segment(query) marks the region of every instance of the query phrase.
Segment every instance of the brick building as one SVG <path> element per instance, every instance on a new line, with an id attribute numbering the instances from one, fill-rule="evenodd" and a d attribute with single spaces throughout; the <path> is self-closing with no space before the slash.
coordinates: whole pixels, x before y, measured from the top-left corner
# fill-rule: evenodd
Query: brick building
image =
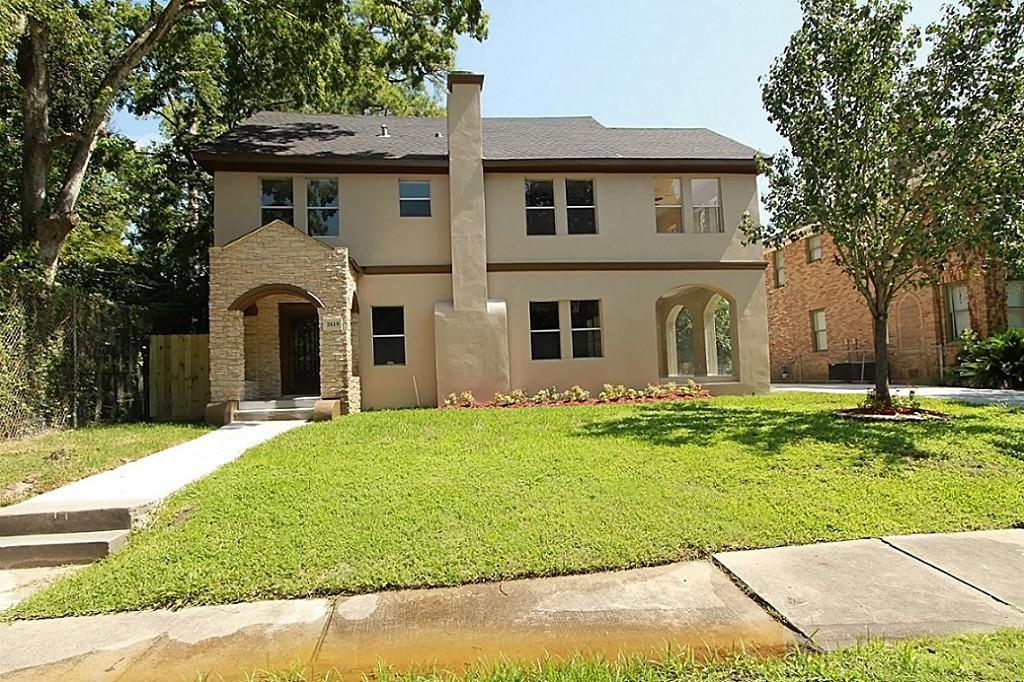
<path id="1" fill-rule="evenodd" d="M 829 235 L 812 235 L 780 249 L 765 251 L 768 264 L 767 290 L 771 377 L 773 381 L 816 382 L 829 380 L 870 381 L 874 377 L 872 320 L 864 299 L 835 262 L 835 250 Z M 950 267 L 944 275 L 941 284 L 906 290 L 897 296 L 890 309 L 889 327 L 890 377 L 895 382 L 926 383 L 941 381 L 958 354 L 960 333 L 968 326 L 983 337 L 1011 326 L 1024 326 L 1024 280 L 1008 280 L 1000 267 L 983 272 L 970 272 L 964 267 Z"/>

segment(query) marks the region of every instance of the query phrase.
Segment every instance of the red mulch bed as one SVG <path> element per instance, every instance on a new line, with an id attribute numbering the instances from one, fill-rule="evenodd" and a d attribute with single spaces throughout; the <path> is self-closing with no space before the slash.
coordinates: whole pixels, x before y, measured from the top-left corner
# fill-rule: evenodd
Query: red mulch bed
<path id="1" fill-rule="evenodd" d="M 613 405 L 671 402 L 698 399 L 706 399 L 711 397 L 710 393 L 705 391 L 700 394 L 690 395 L 673 395 L 662 397 L 640 397 L 632 399 L 626 398 L 611 400 L 600 400 L 593 398 L 583 401 L 568 401 L 546 402 L 539 403 L 527 402 L 512 404 L 498 404 L 493 402 L 481 403 L 475 403 L 471 405 L 442 405 L 440 409 L 509 409 L 531 407 L 573 406 L 596 405 Z"/>

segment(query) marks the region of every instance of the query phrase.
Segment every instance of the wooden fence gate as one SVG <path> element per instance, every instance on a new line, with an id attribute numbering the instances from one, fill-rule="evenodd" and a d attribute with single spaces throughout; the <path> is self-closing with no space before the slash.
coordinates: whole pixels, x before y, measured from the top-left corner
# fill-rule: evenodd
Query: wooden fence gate
<path id="1" fill-rule="evenodd" d="M 149 362 L 149 414 L 152 419 L 161 421 L 202 419 L 209 399 L 209 358 L 208 335 L 154 335 L 150 337 Z"/>

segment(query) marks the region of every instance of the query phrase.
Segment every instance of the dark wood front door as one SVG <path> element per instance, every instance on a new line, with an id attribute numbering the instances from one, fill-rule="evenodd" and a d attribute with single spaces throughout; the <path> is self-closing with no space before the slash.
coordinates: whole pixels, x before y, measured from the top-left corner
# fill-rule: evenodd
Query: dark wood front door
<path id="1" fill-rule="evenodd" d="M 317 310 L 311 303 L 280 303 L 279 307 L 282 393 L 286 395 L 320 395 L 320 384 L 319 326 Z"/>

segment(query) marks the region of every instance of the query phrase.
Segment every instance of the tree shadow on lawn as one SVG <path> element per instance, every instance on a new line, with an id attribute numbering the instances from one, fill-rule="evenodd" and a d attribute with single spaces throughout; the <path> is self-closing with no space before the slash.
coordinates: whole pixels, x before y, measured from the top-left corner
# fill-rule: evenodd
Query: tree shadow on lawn
<path id="1" fill-rule="evenodd" d="M 1012 458 L 1023 459 L 1015 445 L 1006 437 L 1005 431 L 977 414 L 960 414 L 947 422 L 893 423 L 869 423 L 842 419 L 832 414 L 832 407 L 816 411 L 723 407 L 707 401 L 685 401 L 641 405 L 629 415 L 617 419 L 587 423 L 581 428 L 584 435 L 598 437 L 631 437 L 661 446 L 714 445 L 731 441 L 754 448 L 760 455 L 778 455 L 787 445 L 806 440 L 842 446 L 854 466 L 864 466 L 879 460 L 890 466 L 904 465 L 938 455 L 921 448 L 923 439 L 961 436 L 985 439 L 995 450 Z"/>

